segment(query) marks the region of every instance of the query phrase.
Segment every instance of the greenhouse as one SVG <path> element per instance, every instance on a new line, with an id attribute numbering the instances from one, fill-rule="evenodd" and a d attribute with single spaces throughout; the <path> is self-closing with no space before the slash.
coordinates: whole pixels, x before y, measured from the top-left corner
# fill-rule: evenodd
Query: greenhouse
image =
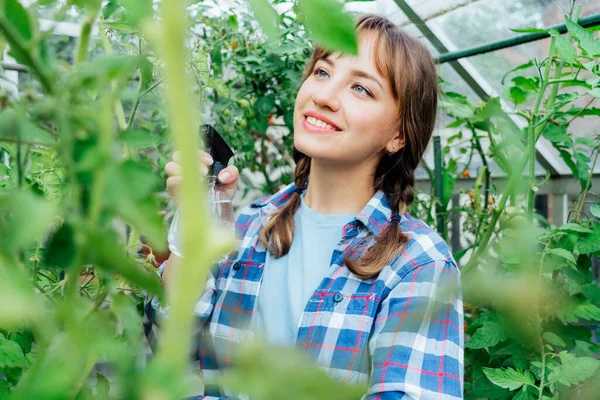
<path id="1" fill-rule="evenodd" d="M 0 399 L 99 399 L 314 400 L 600 399 L 600 53 L 600 2 L 590 0 L 51 0 L 0 0 L 0 367 Z"/>

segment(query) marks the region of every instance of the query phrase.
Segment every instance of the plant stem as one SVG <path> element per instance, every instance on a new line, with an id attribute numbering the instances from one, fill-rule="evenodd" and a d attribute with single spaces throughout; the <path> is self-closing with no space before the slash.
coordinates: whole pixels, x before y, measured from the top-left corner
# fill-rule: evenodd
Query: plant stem
<path id="1" fill-rule="evenodd" d="M 134 120 L 135 116 L 141 101 L 144 96 L 151 92 L 164 81 L 164 77 L 155 83 L 147 89 L 139 94 L 137 97 L 131 112 L 128 122 L 126 126 L 126 129 L 130 130 L 132 127 Z"/>
<path id="2" fill-rule="evenodd" d="M 528 161 L 530 164 L 529 177 L 528 204 L 527 215 L 533 217 L 533 198 L 534 194 L 533 190 L 535 166 L 535 144 L 547 122 L 533 129 L 534 123 L 548 85 L 552 61 L 555 50 L 555 37 L 552 37 L 549 52 L 549 56 L 547 61 L 534 108 L 531 114 L 531 120 L 528 127 L 529 146 L 528 151 L 524 156 L 517 168 L 513 169 L 506 187 L 496 209 L 493 213 L 490 223 L 482 238 L 480 243 L 473 255 L 462 270 L 462 274 L 466 274 L 470 271 L 476 268 L 481 258 L 487 249 L 489 241 L 492 236 L 499 217 L 504 210 L 507 199 L 511 196 L 515 186 L 520 179 L 523 171 Z M 554 96 L 551 94 L 547 102 L 550 107 L 554 103 Z"/>
<path id="3" fill-rule="evenodd" d="M 110 151 L 113 139 L 113 128 L 111 111 L 112 99 L 111 93 L 103 93 L 101 99 L 101 107 L 100 111 L 102 114 L 100 117 L 100 133 L 98 143 L 98 153 L 106 157 L 110 157 Z M 97 169 L 92 186 L 89 217 L 91 226 L 96 226 L 99 221 L 107 178 L 107 169 L 104 164 Z"/>
<path id="4" fill-rule="evenodd" d="M 577 212 L 575 220 L 575 223 L 579 223 L 579 219 L 580 219 L 583 208 L 591 183 L 592 178 L 597 160 L 600 153 L 600 147 L 595 147 L 595 154 L 594 159 L 592 165 L 588 174 L 588 178 L 586 184 L 586 186 L 580 198 Z"/>
<path id="5" fill-rule="evenodd" d="M 542 81 L 540 85 L 540 90 L 537 95 L 536 102 L 531 114 L 531 119 L 528 125 L 528 140 L 529 162 L 529 173 L 527 199 L 527 218 L 531 223 L 533 220 L 533 215 L 535 195 L 535 159 L 536 145 L 539 135 L 545 126 L 543 123 L 539 132 L 534 127 L 535 122 L 538 113 L 549 82 L 555 51 L 556 37 L 552 37 L 550 45 L 549 54 L 545 67 Z M 556 95 L 556 90 L 553 88 L 546 102 L 546 109 L 552 106 Z"/>
<path id="6" fill-rule="evenodd" d="M 234 239 L 226 235 L 210 223 L 208 204 L 204 199 L 205 183 L 198 178 L 198 161 L 199 135 L 195 134 L 198 128 L 196 105 L 185 68 L 188 63 L 185 45 L 187 26 L 181 22 L 187 20 L 184 0 L 166 0 L 161 3 L 161 32 L 156 35 L 157 44 L 162 53 L 164 61 L 164 71 L 167 83 L 165 92 L 170 124 L 176 147 L 181 152 L 183 176 L 181 191 L 182 195 L 181 208 L 182 212 L 183 246 L 185 256 L 169 281 L 167 289 L 167 302 L 170 307 L 168 319 L 162 324 L 162 334 L 159 340 L 157 352 L 144 383 L 144 390 L 149 397 L 168 395 L 173 398 L 183 398 L 182 383 L 187 369 L 194 319 L 193 308 L 206 280 L 209 268 L 218 255 L 226 253 L 233 247 Z"/>
<path id="7" fill-rule="evenodd" d="M 542 364 L 540 382 L 539 388 L 538 400 L 542 400 L 543 396 L 543 391 L 545 386 L 544 382 L 545 378 L 545 369 L 546 355 L 542 337 L 540 335 L 540 343 L 542 360 Z M 539 314 L 538 317 L 539 319 Z"/>
<path id="8" fill-rule="evenodd" d="M 45 73 L 50 69 L 48 67 L 43 65 L 37 54 L 33 54 L 30 50 L 29 46 L 25 43 L 19 33 L 15 31 L 11 22 L 4 16 L 0 14 L 0 32 L 3 33 L 8 42 L 13 49 L 24 57 L 24 62 L 38 78 L 44 89 L 50 94 L 55 94 L 55 89 L 53 79 Z"/>
<path id="9" fill-rule="evenodd" d="M 114 106 L 115 112 L 120 129 L 123 130 L 125 129 L 127 124 L 125 119 L 123 107 L 121 101 L 116 97 Z M 104 50 L 107 55 L 111 55 L 112 51 L 105 30 L 102 20 L 100 20 L 98 24 L 99 26 L 99 30 Z M 117 90 L 117 82 L 111 82 L 111 87 L 114 94 Z M 126 158 L 130 158 L 127 150 L 126 152 Z"/>
<path id="10" fill-rule="evenodd" d="M 92 27 L 94 23 L 97 13 L 94 12 L 89 14 L 85 19 L 81 27 L 81 31 L 79 36 L 75 54 L 74 63 L 76 65 L 81 63 L 85 61 L 87 57 L 89 48 L 89 43 Z"/>

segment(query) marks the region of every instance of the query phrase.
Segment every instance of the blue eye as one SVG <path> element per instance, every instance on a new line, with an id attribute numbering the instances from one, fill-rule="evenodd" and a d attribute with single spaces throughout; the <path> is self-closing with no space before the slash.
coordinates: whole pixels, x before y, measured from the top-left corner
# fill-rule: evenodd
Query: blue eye
<path id="1" fill-rule="evenodd" d="M 319 69 L 316 70 L 315 73 L 317 76 L 322 77 L 327 77 L 325 76 L 320 75 L 321 72 L 325 73 L 327 76 L 327 74 L 324 70 L 319 68 Z"/>
<path id="2" fill-rule="evenodd" d="M 362 94 L 366 94 L 371 97 L 373 97 L 373 96 L 364 86 L 356 84 L 356 85 L 353 86 L 353 88 L 358 88 L 362 89 L 361 91 L 357 91 L 357 93 Z"/>

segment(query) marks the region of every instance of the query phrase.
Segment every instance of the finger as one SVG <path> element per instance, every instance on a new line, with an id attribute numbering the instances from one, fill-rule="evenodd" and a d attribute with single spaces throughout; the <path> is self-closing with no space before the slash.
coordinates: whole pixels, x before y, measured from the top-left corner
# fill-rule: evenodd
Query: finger
<path id="1" fill-rule="evenodd" d="M 167 189 L 169 193 L 173 199 L 177 199 L 176 198 L 178 194 L 178 190 L 181 184 L 182 178 L 181 176 L 173 176 L 168 178 L 166 182 L 167 186 Z"/>
<path id="2" fill-rule="evenodd" d="M 220 182 L 225 185 L 237 184 L 237 182 L 239 177 L 239 173 L 238 168 L 232 165 L 223 169 L 219 174 L 218 177 L 219 182 Z"/>
<path id="3" fill-rule="evenodd" d="M 172 162 L 168 162 L 165 166 L 165 171 L 169 177 L 180 176 L 182 175 L 182 170 L 181 165 L 175 162 L 171 161 Z"/>
<path id="4" fill-rule="evenodd" d="M 207 164 L 208 165 L 212 165 L 213 161 L 213 159 L 211 155 L 207 152 L 202 150 L 198 150 L 198 152 L 200 159 L 205 160 Z"/>
<path id="5" fill-rule="evenodd" d="M 198 155 L 202 163 L 208 166 L 212 165 L 213 163 L 213 159 L 210 154 L 202 150 L 198 150 Z M 181 156 L 181 151 L 177 151 L 173 153 L 172 160 L 174 162 L 181 165 L 182 161 Z"/>

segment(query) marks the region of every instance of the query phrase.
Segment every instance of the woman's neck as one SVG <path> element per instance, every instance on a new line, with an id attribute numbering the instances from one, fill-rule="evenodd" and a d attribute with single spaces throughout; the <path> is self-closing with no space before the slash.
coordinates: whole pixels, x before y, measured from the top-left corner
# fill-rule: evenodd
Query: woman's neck
<path id="1" fill-rule="evenodd" d="M 373 173 L 375 166 L 371 168 L 367 167 L 363 164 L 350 166 L 337 167 L 311 159 L 310 179 L 304 200 L 308 207 L 321 214 L 358 214 L 373 196 L 375 192 L 373 185 Z"/>

